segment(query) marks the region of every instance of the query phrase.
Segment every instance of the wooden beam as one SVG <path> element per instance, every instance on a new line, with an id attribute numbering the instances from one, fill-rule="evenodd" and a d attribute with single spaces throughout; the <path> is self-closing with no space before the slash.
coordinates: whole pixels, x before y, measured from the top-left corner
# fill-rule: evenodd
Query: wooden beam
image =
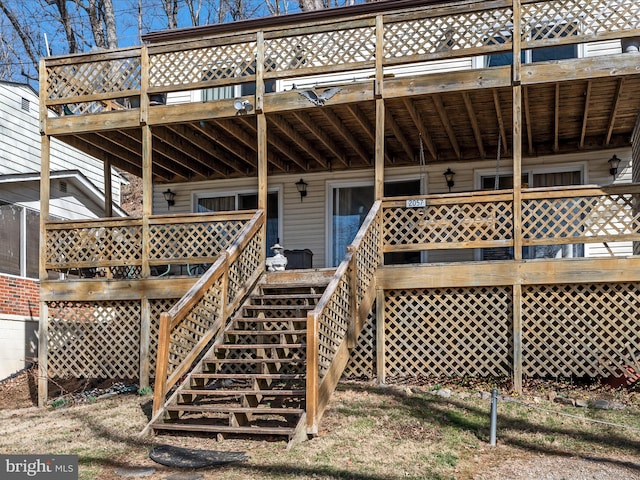
<path id="1" fill-rule="evenodd" d="M 438 157 L 437 149 L 430 134 L 427 130 L 421 114 L 417 109 L 413 100 L 406 98 L 403 99 L 403 103 L 419 133 L 423 142 L 430 154 L 433 161 L 436 161 Z"/>
<path id="2" fill-rule="evenodd" d="M 385 79 L 384 88 L 384 99 L 390 99 L 438 94 L 492 88 L 509 87 L 511 83 L 511 66 L 495 67 L 483 69 L 475 69 L 456 72 L 436 73 L 424 75 L 390 78 Z"/>
<path id="3" fill-rule="evenodd" d="M 411 161 L 415 160 L 415 155 L 413 149 L 410 144 L 402 130 L 391 113 L 387 111 L 385 119 L 386 125 L 388 125 L 397 141 L 399 142 L 403 149 L 407 158 Z"/>
<path id="4" fill-rule="evenodd" d="M 279 115 L 269 115 L 269 121 L 275 125 L 281 132 L 301 150 L 306 152 L 309 155 L 320 165 L 324 168 L 328 168 L 328 164 L 323 154 L 322 154 L 316 149 L 314 145 L 305 138 L 296 130 L 292 124 L 288 122 L 285 118 Z M 303 170 L 308 170 L 307 166 L 300 165 Z"/>
<path id="5" fill-rule="evenodd" d="M 267 154 L 268 148 L 267 121 L 266 117 L 264 113 L 257 114 L 257 137 L 258 169 L 258 209 L 266 212 L 268 201 L 268 173 L 267 169 L 268 163 L 268 158 Z M 261 248 L 263 252 L 266 252 L 266 234 L 263 235 Z"/>
<path id="6" fill-rule="evenodd" d="M 48 280 L 48 273 L 46 269 L 47 250 L 48 246 L 46 224 L 49 218 L 50 208 L 50 168 L 51 138 L 46 135 L 41 135 L 41 164 L 40 187 L 40 208 L 39 231 L 39 271 L 40 289 L 42 293 L 42 282 Z M 39 304 L 38 353 L 38 406 L 42 407 L 47 404 L 48 395 L 48 307 L 44 299 L 40 295 Z M 46 79 L 43 59 L 40 63 L 40 80 Z"/>
<path id="7" fill-rule="evenodd" d="M 109 218 L 113 216 L 113 210 L 112 187 L 112 181 L 111 162 L 108 156 L 103 161 L 104 183 L 105 196 L 104 215 L 105 217 Z"/>
<path id="8" fill-rule="evenodd" d="M 346 158 L 345 154 L 342 150 L 330 137 L 330 136 L 318 128 L 311 118 L 305 112 L 295 112 L 293 115 L 298 122 L 303 125 L 313 134 L 317 137 L 318 141 L 324 145 L 340 163 L 348 167 L 349 163 Z"/>
<path id="9" fill-rule="evenodd" d="M 386 114 L 385 101 L 384 99 L 378 99 L 376 102 L 376 131 L 375 154 L 375 173 L 374 186 L 375 200 L 382 200 L 384 197 L 384 180 L 385 173 L 384 169 L 385 153 L 385 118 Z"/>
<path id="10" fill-rule="evenodd" d="M 522 84 L 532 85 L 533 84 L 582 80 L 591 80 L 599 78 L 604 78 L 634 76 L 638 74 L 638 64 L 633 55 L 625 55 L 621 54 L 562 60 L 558 62 L 530 63 L 522 66 Z"/>
<path id="11" fill-rule="evenodd" d="M 492 89 L 492 92 L 498 125 L 501 139 L 502 143 L 502 149 L 505 155 L 509 155 L 509 149 L 506 132 L 504 119 L 502 113 L 498 90 L 496 89 Z"/>
<path id="12" fill-rule="evenodd" d="M 516 260 L 485 262 L 469 262 L 381 267 L 376 274 L 377 287 L 387 289 L 438 288 L 496 286 L 513 285 L 519 283 L 523 285 L 614 283 L 640 281 L 640 257 L 607 257 L 605 258 L 591 258 Z"/>
<path id="13" fill-rule="evenodd" d="M 137 110 L 123 110 L 125 111 L 104 112 L 94 115 L 66 115 L 58 117 L 47 118 L 47 133 L 53 135 L 63 135 L 72 132 L 75 134 L 90 132 L 114 130 L 120 130 L 130 128 L 140 128 L 140 122 L 139 114 Z"/>
<path id="14" fill-rule="evenodd" d="M 347 111 L 351 114 L 354 119 L 364 132 L 369 142 L 375 145 L 375 128 L 369 121 L 365 114 L 360 108 L 357 104 L 352 104 L 346 106 Z M 389 164 L 393 163 L 393 159 L 385 149 L 385 159 L 388 165 Z"/>
<path id="15" fill-rule="evenodd" d="M 385 296 L 383 288 L 376 288 L 376 370 L 377 382 L 380 384 L 384 384 L 386 380 L 386 370 L 385 366 L 386 362 L 386 350 L 385 345 L 386 341 L 385 328 Z"/>
<path id="16" fill-rule="evenodd" d="M 579 145 L 579 149 L 583 149 L 584 147 L 586 135 L 589 116 L 590 100 L 591 100 L 592 84 L 593 83 L 590 79 L 587 83 L 587 89 L 585 93 L 584 107 L 582 124 L 580 140 Z"/>
<path id="17" fill-rule="evenodd" d="M 613 101 L 613 106 L 609 118 L 605 144 L 607 146 L 610 144 L 613 131 L 615 127 L 615 123 L 618 109 L 620 104 L 621 95 L 621 91 L 623 87 L 625 79 L 622 77 L 619 78 L 617 83 Z"/>
<path id="18" fill-rule="evenodd" d="M 139 300 L 143 293 L 148 299 L 180 299 L 195 284 L 198 279 L 193 277 L 157 278 L 116 280 L 96 280 L 90 279 L 74 280 L 68 279 L 63 282 L 59 281 L 47 281 L 42 284 L 42 292 L 43 300 L 47 302 L 62 301 L 116 301 Z"/>
<path id="19" fill-rule="evenodd" d="M 527 134 L 528 149 L 529 155 L 533 156 L 535 152 L 534 153 L 532 130 L 532 122 L 530 113 L 529 104 L 528 88 L 524 85 L 522 88 L 522 94 L 524 114 L 524 118 L 526 126 Z M 514 140 L 515 143 L 515 137 Z"/>
<path id="20" fill-rule="evenodd" d="M 474 135 L 480 156 L 481 160 L 482 159 L 486 158 L 486 153 L 484 147 L 480 130 L 476 114 L 475 113 L 469 92 L 463 92 L 462 95 Z"/>
<path id="21" fill-rule="evenodd" d="M 323 116 L 327 119 L 337 132 L 349 145 L 357 156 L 361 158 L 365 164 L 370 165 L 372 164 L 372 159 L 365 147 L 361 144 L 359 140 L 354 137 L 344 124 L 341 119 L 332 109 L 322 108 L 320 111 Z"/>
<path id="22" fill-rule="evenodd" d="M 240 128 L 233 125 L 228 121 L 221 121 L 217 122 L 221 127 L 231 132 L 235 131 L 237 133 L 233 136 L 247 145 L 253 144 L 253 148 L 256 152 L 256 159 L 257 157 L 257 126 L 247 118 L 241 118 L 241 123 L 255 135 L 253 137 Z M 283 172 L 289 171 L 289 165 L 272 151 L 273 152 L 268 153 L 268 162 L 279 170 Z"/>
<path id="23" fill-rule="evenodd" d="M 153 135 L 156 140 L 153 150 L 157 150 L 177 164 L 191 171 L 193 175 L 197 177 L 208 178 L 215 171 L 225 176 L 229 173 L 227 169 L 222 169 L 213 162 L 208 165 L 206 163 L 207 159 L 204 153 L 197 149 L 184 139 L 177 135 L 173 135 L 168 127 L 155 127 L 153 130 Z"/>
<path id="24" fill-rule="evenodd" d="M 559 149 L 559 139 L 560 117 L 560 84 L 556 82 L 555 87 L 554 112 L 554 136 L 553 149 L 554 153 L 558 153 Z"/>
<path id="25" fill-rule="evenodd" d="M 434 95 L 431 97 L 442 124 L 447 134 L 450 143 L 458 159 L 462 158 L 461 150 L 456 138 L 455 131 L 452 126 L 450 122 L 444 106 L 441 99 L 439 95 Z"/>
<path id="26" fill-rule="evenodd" d="M 246 174 L 246 164 L 256 166 L 247 155 L 246 151 L 234 148 L 235 142 L 228 142 L 224 145 L 224 149 L 216 142 L 212 141 L 216 136 L 209 135 L 210 127 L 203 127 L 200 122 L 196 122 L 190 125 L 192 128 L 182 125 L 172 125 L 167 127 L 177 135 L 184 139 L 198 148 L 198 154 L 208 154 L 213 158 L 204 164 L 210 164 L 217 161 L 225 165 L 235 171 L 242 174 Z M 238 156 L 243 163 L 241 164 L 231 156 Z"/>

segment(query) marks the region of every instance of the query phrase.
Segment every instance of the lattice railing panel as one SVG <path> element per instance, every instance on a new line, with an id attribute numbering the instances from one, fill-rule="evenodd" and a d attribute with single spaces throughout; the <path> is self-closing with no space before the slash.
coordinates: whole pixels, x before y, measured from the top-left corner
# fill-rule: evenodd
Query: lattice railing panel
<path id="1" fill-rule="evenodd" d="M 48 227 L 46 232 L 47 250 L 46 264 L 48 269 L 66 269 L 93 266 L 130 266 L 141 265 L 142 257 L 142 224 L 117 225 L 97 223 L 91 226 L 56 228 Z"/>
<path id="2" fill-rule="evenodd" d="M 150 261 L 155 264 L 177 262 L 188 260 L 209 259 L 214 258 L 231 245 L 249 220 L 223 220 L 225 221 L 193 222 L 166 224 L 150 224 Z"/>
<path id="3" fill-rule="evenodd" d="M 369 287 L 375 279 L 375 273 L 381 262 L 382 254 L 380 240 L 380 225 L 381 213 L 379 210 L 375 219 L 372 223 L 357 250 L 355 257 L 357 276 L 357 291 L 356 293 L 357 305 L 360 306 Z"/>
<path id="4" fill-rule="evenodd" d="M 251 80 L 255 74 L 256 41 L 252 41 L 187 49 L 170 52 L 150 53 L 150 88 L 158 87 L 181 86 L 219 80 L 225 83 L 237 83 L 239 79 L 246 81 Z"/>
<path id="5" fill-rule="evenodd" d="M 212 328 L 221 317 L 222 312 L 223 276 L 219 276 L 217 280 L 210 286 L 189 312 L 174 329 L 170 332 L 169 353 L 169 362 L 168 373 L 171 374 L 188 356 L 194 349 L 194 348 L 201 340 Z"/>
<path id="6" fill-rule="evenodd" d="M 265 69 L 270 70 L 281 71 L 297 69 L 305 69 L 317 67 L 335 67 L 339 65 L 345 70 L 351 64 L 371 63 L 375 61 L 375 49 L 376 41 L 374 28 L 370 26 L 349 28 L 338 28 L 326 31 L 318 31 L 310 33 L 265 39 Z"/>
<path id="7" fill-rule="evenodd" d="M 502 376 L 511 373 L 512 294 L 510 287 L 479 287 L 467 288 L 405 290 L 385 291 L 385 348 L 386 354 L 385 371 L 388 376 Z"/>
<path id="8" fill-rule="evenodd" d="M 73 114 L 96 113 L 118 107 L 115 103 L 106 99 L 101 101 L 79 102 L 74 101 L 75 98 L 86 96 L 99 95 L 114 99 L 119 98 L 115 94 L 122 92 L 122 97 L 126 97 L 128 91 L 139 91 L 141 84 L 141 71 L 140 56 L 136 55 L 131 57 L 91 62 L 81 62 L 72 64 L 47 66 L 46 99 L 51 100 L 68 99 L 67 111 Z"/>
<path id="9" fill-rule="evenodd" d="M 607 236 L 634 235 L 640 234 L 640 214 L 638 210 L 638 196 L 631 194 L 612 194 L 608 195 L 566 198 L 524 200 L 522 206 L 522 222 L 524 244 L 540 243 L 545 239 L 559 239 L 563 238 L 574 239 L 580 236 L 582 241 L 597 241 L 597 237 Z"/>
<path id="10" fill-rule="evenodd" d="M 318 319 L 318 350 L 319 378 L 323 379 L 339 348 L 345 337 L 351 317 L 351 309 L 350 305 L 352 292 L 350 287 L 349 280 L 350 268 L 348 268 L 346 273 L 341 277 L 337 286 L 333 294 L 323 310 L 321 315 Z"/>
<path id="11" fill-rule="evenodd" d="M 611 32 L 619 32 L 640 29 L 640 3 L 635 0 L 556 0 L 522 4 L 522 42 L 528 42 L 527 46 L 534 46 L 535 42 L 552 38 L 562 39 L 567 42 L 578 42 L 583 37 L 588 37 L 592 42 L 594 36 Z"/>
<path id="12" fill-rule="evenodd" d="M 376 339 L 375 304 L 362 328 L 355 347 L 350 353 L 350 359 L 343 373 L 343 377 L 350 378 L 361 378 L 370 379 L 376 376 Z"/>
<path id="13" fill-rule="evenodd" d="M 169 310 L 174 306 L 178 299 L 155 299 L 149 301 L 150 311 L 150 326 L 149 330 L 150 332 L 149 347 L 150 377 L 155 377 L 157 357 L 160 319 L 160 314 Z"/>
<path id="14" fill-rule="evenodd" d="M 513 12 L 511 8 L 505 7 L 471 12 L 454 13 L 449 15 L 408 20 L 385 24 L 384 39 L 384 59 L 395 59 L 405 57 L 416 57 L 464 49 L 492 46 L 502 49 L 509 49 L 512 41 L 510 33 L 512 30 Z"/>
<path id="15" fill-rule="evenodd" d="M 227 299 L 229 304 L 235 300 L 241 292 L 242 288 L 246 287 L 247 283 L 255 273 L 263 267 L 262 258 L 262 248 L 265 232 L 265 228 L 262 226 L 245 246 L 236 260 L 229 265 L 228 276 Z"/>
<path id="16" fill-rule="evenodd" d="M 139 379 L 139 359 L 141 304 L 137 301 L 115 301 L 111 302 L 48 302 L 48 361 L 47 370 L 50 377 L 74 377 Z"/>
<path id="17" fill-rule="evenodd" d="M 530 286 L 523 289 L 523 374 L 530 376 L 620 376 L 627 365 L 633 365 L 640 354 L 640 320 L 638 316 L 640 309 L 640 283 L 621 283 L 617 284 L 586 284 Z"/>
<path id="18" fill-rule="evenodd" d="M 385 228 L 384 239 L 385 246 L 406 245 L 420 245 L 425 250 L 439 248 L 437 244 L 491 241 L 512 241 L 513 235 L 513 225 L 512 206 L 511 202 L 502 201 L 489 203 L 467 203 L 436 205 L 428 205 L 422 208 L 385 207 L 383 211 L 383 220 Z"/>

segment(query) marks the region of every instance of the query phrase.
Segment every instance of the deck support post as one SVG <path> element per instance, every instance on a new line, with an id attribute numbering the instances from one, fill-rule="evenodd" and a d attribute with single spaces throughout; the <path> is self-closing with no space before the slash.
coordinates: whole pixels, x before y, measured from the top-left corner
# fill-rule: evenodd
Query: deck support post
<path id="1" fill-rule="evenodd" d="M 139 369 L 139 387 L 142 388 L 150 386 L 150 365 L 151 361 L 150 354 L 150 335 L 151 337 L 150 319 L 151 315 L 150 310 L 150 302 L 148 298 L 144 297 L 141 300 L 140 336 L 139 357 L 140 364 Z"/>
<path id="2" fill-rule="evenodd" d="M 632 181 L 635 183 L 640 183 L 640 115 L 638 115 L 632 137 L 631 141 L 632 147 L 632 157 L 631 161 L 632 167 Z M 640 241 L 633 241 L 633 255 L 640 255 Z M 634 214 L 640 212 L 640 205 L 636 204 L 636 208 Z"/>
<path id="3" fill-rule="evenodd" d="M 386 383 L 385 366 L 386 361 L 385 356 L 385 314 L 384 305 L 385 301 L 384 290 L 378 286 L 376 289 L 376 370 L 377 380 L 380 385 Z"/>
<path id="4" fill-rule="evenodd" d="M 46 266 L 47 251 L 46 230 L 46 223 L 49 217 L 50 187 L 50 136 L 43 134 L 41 137 L 41 166 L 40 189 L 40 224 L 39 239 L 40 243 L 39 262 L 39 274 L 40 282 L 46 281 L 48 277 Z M 39 310 L 38 365 L 38 407 L 46 406 L 48 398 L 48 310 L 46 301 L 39 301 Z"/>
<path id="5" fill-rule="evenodd" d="M 513 58 L 512 81 L 513 115 L 513 143 L 512 147 L 513 155 L 513 244 L 514 260 L 518 261 L 522 260 L 522 176 L 522 97 L 521 74 L 521 0 L 513 0 Z M 513 294 L 512 298 L 513 304 L 513 388 L 517 393 L 521 393 L 523 385 L 522 342 L 522 287 L 519 275 L 517 280 L 513 287 Z"/>
<path id="6" fill-rule="evenodd" d="M 108 218 L 113 216 L 112 184 L 111 165 L 111 159 L 108 157 L 106 157 L 103 164 L 104 168 L 104 185 L 105 195 L 104 216 Z"/>
<path id="7" fill-rule="evenodd" d="M 39 238 L 39 264 L 40 294 L 38 298 L 42 298 L 42 285 L 48 278 L 46 267 L 47 250 L 46 231 L 46 223 L 49 219 L 50 199 L 50 164 L 51 138 L 47 133 L 47 124 L 48 110 L 45 103 L 46 94 L 48 86 L 48 78 L 44 59 L 41 59 L 39 65 L 39 108 L 40 114 L 39 118 L 41 143 L 40 205 Z M 48 310 L 47 303 L 40 299 L 39 304 L 38 370 L 38 406 L 42 407 L 46 405 L 48 398 Z"/>

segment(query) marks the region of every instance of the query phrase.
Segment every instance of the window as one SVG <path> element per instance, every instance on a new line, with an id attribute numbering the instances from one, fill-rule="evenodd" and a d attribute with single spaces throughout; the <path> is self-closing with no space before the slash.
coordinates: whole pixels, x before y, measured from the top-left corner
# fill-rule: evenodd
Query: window
<path id="1" fill-rule="evenodd" d="M 257 209 L 258 201 L 257 193 L 238 193 L 224 194 L 217 196 L 198 196 L 196 200 L 196 210 L 198 213 L 207 212 L 216 212 L 242 210 L 253 210 Z M 279 211 L 278 192 L 269 192 L 267 200 L 267 222 L 266 226 L 267 230 L 267 249 L 279 241 Z"/>
<path id="2" fill-rule="evenodd" d="M 33 278 L 38 278 L 39 256 L 39 212 L 17 205 L 0 202 L 0 273 Z"/>
<path id="3" fill-rule="evenodd" d="M 521 53 L 521 63 L 532 63 L 555 60 L 560 60 L 574 58 L 578 58 L 578 47 L 576 43 L 569 45 L 565 45 L 546 47 L 523 51 Z M 574 24 L 559 23 L 549 25 L 532 27 L 530 34 L 530 39 L 540 40 L 544 39 L 564 37 L 578 34 L 578 27 Z M 486 56 L 486 67 L 511 65 L 513 62 L 513 56 L 512 52 L 502 52 Z M 490 45 L 502 44 L 511 36 L 508 34 L 504 34 L 491 39 L 486 43 Z"/>
<path id="4" fill-rule="evenodd" d="M 521 181 L 523 186 L 540 187 L 549 187 L 571 185 L 582 185 L 583 181 L 583 169 L 573 166 L 561 167 L 554 171 L 535 171 L 523 173 Z M 523 248 L 523 258 L 527 259 L 538 258 L 567 258 L 584 256 L 584 246 L 580 244 L 573 244 L 569 245 L 543 245 Z M 481 248 L 481 260 L 504 260 L 513 258 L 513 249 L 509 247 Z M 496 182 L 496 174 L 492 175 L 481 175 L 479 184 L 482 190 L 493 190 Z M 509 189 L 513 187 L 513 174 L 503 174 L 498 176 L 498 189 Z M 540 219 L 545 216 L 541 212 Z"/>
<path id="5" fill-rule="evenodd" d="M 202 100 L 205 101 L 229 99 L 245 96 L 255 95 L 256 91 L 256 86 L 255 82 L 249 82 L 236 85 L 232 85 L 220 87 L 216 87 L 203 90 L 202 95 Z M 225 72 L 218 70 L 215 75 L 211 72 L 206 72 L 204 76 L 203 80 L 219 79 L 233 76 L 230 69 Z M 265 83 L 265 93 L 275 92 L 276 84 L 276 80 L 267 80 Z M 246 70 L 246 75 L 253 75 L 255 72 L 255 61 L 254 64 Z M 242 65 L 240 69 L 244 68 Z"/>
<path id="6" fill-rule="evenodd" d="M 331 187 L 329 251 L 330 266 L 337 267 L 346 255 L 347 247 L 354 239 L 359 229 L 374 203 L 374 186 L 370 184 L 363 185 L 345 184 Z M 409 180 L 391 180 L 384 183 L 384 197 L 419 195 L 421 191 L 419 178 Z M 420 252 L 385 254 L 385 264 L 420 263 Z"/>

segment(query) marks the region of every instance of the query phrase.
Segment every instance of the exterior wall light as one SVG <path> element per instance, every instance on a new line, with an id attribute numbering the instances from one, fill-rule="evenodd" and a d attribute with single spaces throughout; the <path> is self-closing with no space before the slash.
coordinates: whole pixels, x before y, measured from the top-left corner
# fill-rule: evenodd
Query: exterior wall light
<path id="1" fill-rule="evenodd" d="M 301 199 L 301 203 L 303 200 L 303 198 L 307 196 L 307 184 L 302 178 L 297 182 L 295 183 L 297 190 L 300 195 Z"/>
<path id="2" fill-rule="evenodd" d="M 443 174 L 445 178 L 446 182 L 449 191 L 450 193 L 453 186 L 454 186 L 454 182 L 453 177 L 454 179 L 455 172 L 453 171 L 449 168 L 447 168 L 447 169 Z"/>
<path id="3" fill-rule="evenodd" d="M 163 192 L 164 197 L 167 202 L 168 206 L 168 210 L 170 207 L 175 205 L 175 196 L 176 194 L 169 189 L 166 190 L 168 191 Z"/>
<path id="4" fill-rule="evenodd" d="M 608 160 L 610 167 L 609 173 L 613 176 L 614 181 L 618 172 L 618 168 L 621 160 L 614 154 L 612 158 Z"/>
<path id="5" fill-rule="evenodd" d="M 246 114 L 251 111 L 253 110 L 253 106 L 250 101 L 246 100 L 239 99 L 235 99 L 233 104 L 235 109 L 237 110 L 238 114 Z"/>

